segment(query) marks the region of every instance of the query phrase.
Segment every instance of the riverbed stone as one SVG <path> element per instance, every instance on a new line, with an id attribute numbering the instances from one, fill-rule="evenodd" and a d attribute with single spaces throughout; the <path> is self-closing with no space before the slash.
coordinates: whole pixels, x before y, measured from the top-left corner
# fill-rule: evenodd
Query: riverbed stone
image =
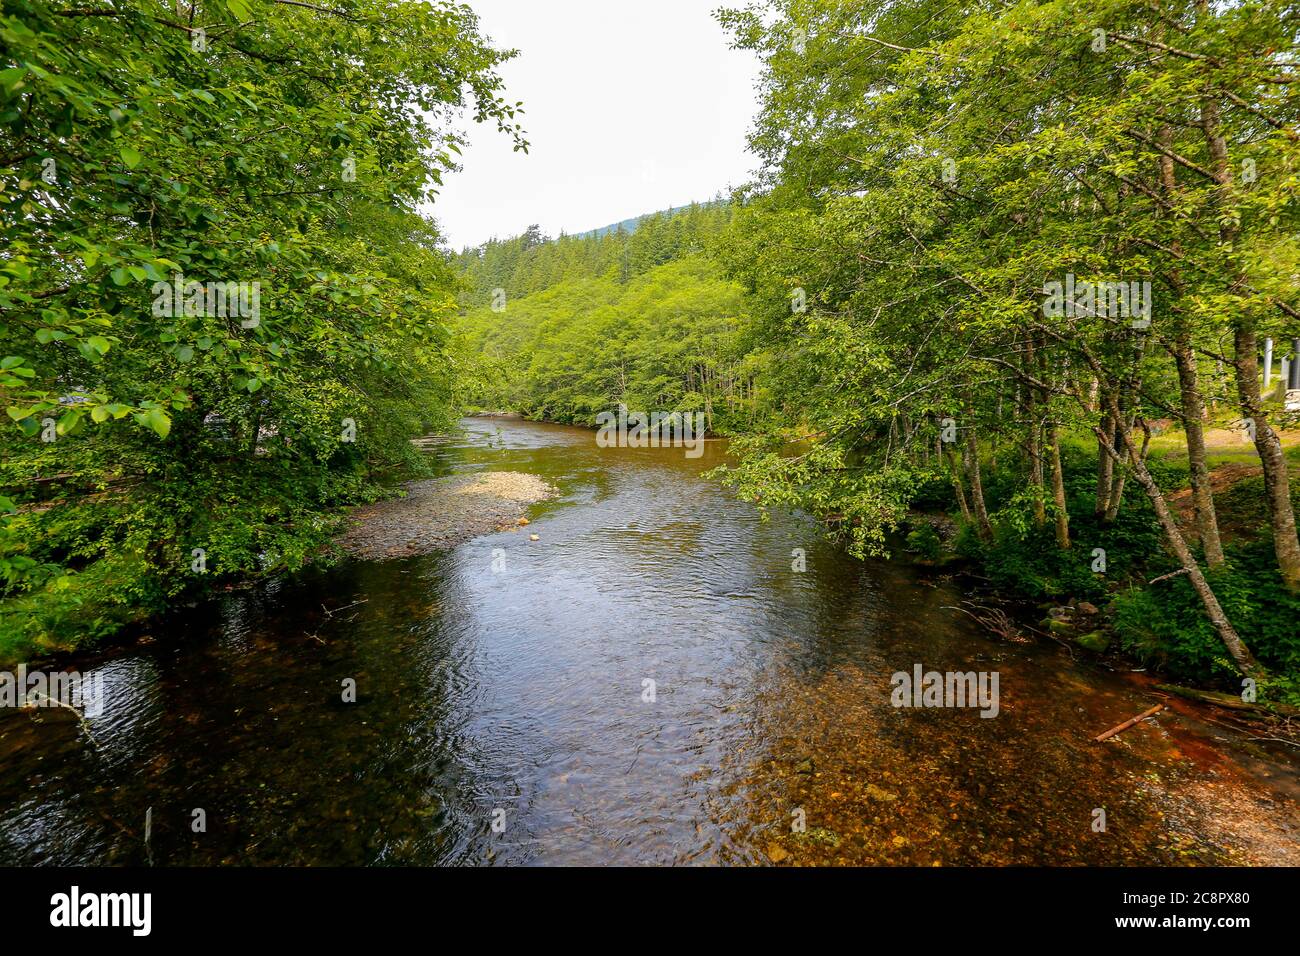
<path id="1" fill-rule="evenodd" d="M 1081 635 L 1076 638 L 1075 642 L 1086 649 L 1098 653 L 1102 653 L 1109 647 L 1110 639 L 1103 631 L 1094 631 L 1087 634 Z"/>
<path id="2" fill-rule="evenodd" d="M 885 790 L 873 784 L 868 784 L 865 789 L 865 794 L 872 799 L 882 802 L 892 802 L 898 799 L 896 794 Z"/>

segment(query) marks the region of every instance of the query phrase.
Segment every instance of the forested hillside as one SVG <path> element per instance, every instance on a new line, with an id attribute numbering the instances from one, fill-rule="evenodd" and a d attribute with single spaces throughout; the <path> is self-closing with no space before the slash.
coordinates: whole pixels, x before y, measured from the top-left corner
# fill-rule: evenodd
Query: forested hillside
<path id="1" fill-rule="evenodd" d="M 469 310 L 458 324 L 472 371 L 466 378 L 464 396 L 470 406 L 511 410 L 551 421 L 592 425 L 597 414 L 624 404 L 633 411 L 702 411 L 710 430 L 737 425 L 753 406 L 754 384 L 740 344 L 740 287 L 722 278 L 718 265 L 707 252 L 734 217 L 731 205 L 716 203 L 642 218 L 636 230 L 546 240 L 535 226 L 517 238 L 466 251 L 457 258 L 467 287 L 463 299 Z"/>

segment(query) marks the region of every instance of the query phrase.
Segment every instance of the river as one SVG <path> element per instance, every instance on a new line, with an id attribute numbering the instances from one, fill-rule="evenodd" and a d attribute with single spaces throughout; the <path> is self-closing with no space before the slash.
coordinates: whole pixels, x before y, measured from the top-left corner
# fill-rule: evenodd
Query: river
<path id="1" fill-rule="evenodd" d="M 105 705 L 84 729 L 64 713 L 15 714 L 0 721 L 0 862 L 8 864 L 666 864 L 763 862 L 940 865 L 978 864 L 1296 862 L 1296 764 L 1181 705 L 1100 745 L 1091 738 L 1152 704 L 1145 676 L 1111 672 L 1053 643 L 995 641 L 959 612 L 960 582 L 904 562 L 857 562 L 836 549 L 807 516 L 774 512 L 768 521 L 701 474 L 721 462 L 723 444 L 711 441 L 698 459 L 679 449 L 597 448 L 592 431 L 504 419 L 465 419 L 463 435 L 432 450 L 442 474 L 498 469 L 536 474 L 559 486 L 561 498 L 533 507 L 528 529 L 487 535 L 434 555 L 384 562 L 351 561 L 225 594 L 154 623 L 141 638 L 68 664 L 104 675 Z M 999 713 L 987 719 L 975 708 L 892 706 L 891 674 L 924 670 L 998 673 Z M 342 700 L 347 680 L 356 681 L 356 702 Z"/>

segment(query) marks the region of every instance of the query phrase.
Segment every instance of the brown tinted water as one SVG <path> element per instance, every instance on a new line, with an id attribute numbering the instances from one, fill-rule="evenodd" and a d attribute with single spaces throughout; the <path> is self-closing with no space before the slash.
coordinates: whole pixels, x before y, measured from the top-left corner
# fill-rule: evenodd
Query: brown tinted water
<path id="1" fill-rule="evenodd" d="M 536 507 L 527 531 L 493 533 L 438 554 L 389 562 L 351 562 L 223 596 L 153 626 L 150 640 L 69 665 L 104 674 L 106 702 L 86 734 L 68 714 L 11 714 L 0 720 L 0 863 L 186 864 L 681 863 L 1140 863 L 1294 861 L 1296 767 L 1192 713 L 1166 713 L 1101 745 L 1090 738 L 1151 705 L 1151 692 L 1131 679 L 1073 659 L 1059 645 L 998 643 L 950 608 L 963 597 L 956 583 L 902 564 L 856 562 L 834 549 L 808 517 L 774 513 L 768 521 L 700 474 L 722 461 L 720 442 L 693 460 L 680 449 L 599 449 L 590 431 L 507 420 L 466 419 L 466 436 L 433 450 L 444 473 L 517 469 L 558 485 L 563 498 Z M 892 707 L 890 674 L 924 669 L 998 672 L 1001 710 L 989 720 L 973 709 Z M 342 681 L 357 681 L 358 702 L 342 702 Z M 206 812 L 206 833 L 192 830 L 196 807 Z M 791 570 L 795 549 L 805 549 L 806 571 Z M 1094 810 L 1106 810 L 1106 832 L 1094 832 Z"/>

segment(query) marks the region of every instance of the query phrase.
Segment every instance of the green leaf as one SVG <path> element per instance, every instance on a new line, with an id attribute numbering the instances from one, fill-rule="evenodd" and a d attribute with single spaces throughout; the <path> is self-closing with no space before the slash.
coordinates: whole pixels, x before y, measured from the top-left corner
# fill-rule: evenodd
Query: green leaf
<path id="1" fill-rule="evenodd" d="M 128 168 L 133 169 L 137 167 L 143 160 L 143 155 L 137 150 L 129 145 L 123 145 L 119 150 L 121 158 Z"/>
<path id="2" fill-rule="evenodd" d="M 171 418 L 160 408 L 155 407 L 141 413 L 137 413 L 134 417 L 137 422 L 150 428 L 161 438 L 166 438 L 169 433 L 171 425 Z"/>
<path id="3" fill-rule="evenodd" d="M 61 416 L 57 423 L 56 430 L 59 435 L 65 435 L 71 433 L 80 423 L 83 417 L 83 413 L 79 410 L 74 409 L 68 411 Z"/>
<path id="4" fill-rule="evenodd" d="M 20 66 L 0 71 L 0 87 L 6 98 L 11 97 L 26 84 L 24 80 L 27 71 L 24 67 Z"/>

